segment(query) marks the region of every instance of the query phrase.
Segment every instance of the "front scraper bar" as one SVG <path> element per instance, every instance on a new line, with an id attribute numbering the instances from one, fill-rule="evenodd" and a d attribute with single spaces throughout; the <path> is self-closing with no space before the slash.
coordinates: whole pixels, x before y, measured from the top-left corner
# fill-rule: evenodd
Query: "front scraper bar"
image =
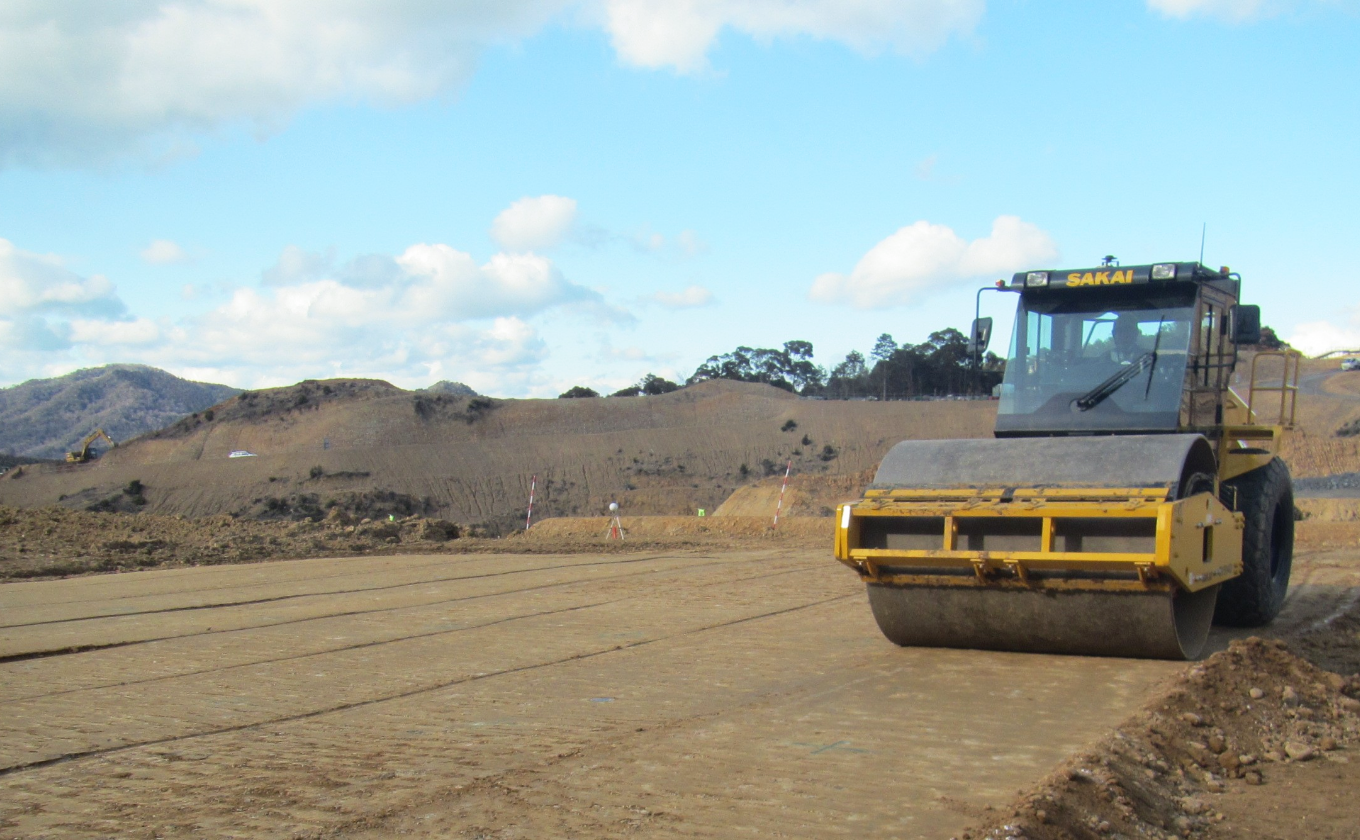
<path id="1" fill-rule="evenodd" d="M 865 499 L 838 507 L 834 554 L 867 582 L 898 586 L 968 586 L 1050 590 L 1151 591 L 1178 588 L 1195 593 L 1240 574 L 1243 519 L 1208 492 L 1171 502 L 1165 489 L 1131 488 L 1089 489 L 1057 488 L 925 490 L 899 489 L 868 491 Z"/>

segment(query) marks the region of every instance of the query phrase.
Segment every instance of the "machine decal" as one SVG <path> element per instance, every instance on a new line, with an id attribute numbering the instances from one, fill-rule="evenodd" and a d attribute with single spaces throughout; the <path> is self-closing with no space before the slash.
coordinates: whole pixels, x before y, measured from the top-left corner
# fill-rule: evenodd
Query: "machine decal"
<path id="1" fill-rule="evenodd" d="M 1075 272 L 1067 275 L 1066 286 L 1119 285 L 1130 284 L 1134 282 L 1133 271 L 1116 270 L 1112 271 L 1099 271 L 1079 273 Z"/>

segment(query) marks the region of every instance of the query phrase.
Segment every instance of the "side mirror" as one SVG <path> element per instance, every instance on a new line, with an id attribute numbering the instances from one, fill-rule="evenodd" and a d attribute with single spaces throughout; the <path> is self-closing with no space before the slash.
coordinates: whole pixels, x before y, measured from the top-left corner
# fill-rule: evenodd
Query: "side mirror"
<path id="1" fill-rule="evenodd" d="M 1261 328 L 1260 309 L 1258 305 L 1236 305 L 1231 308 L 1232 332 L 1232 342 L 1239 345 L 1250 345 L 1259 344 L 1261 339 Z"/>
<path id="2" fill-rule="evenodd" d="M 979 354 L 985 352 L 990 342 L 993 321 L 991 317 L 977 318 L 972 324 L 971 341 L 973 352 Z"/>

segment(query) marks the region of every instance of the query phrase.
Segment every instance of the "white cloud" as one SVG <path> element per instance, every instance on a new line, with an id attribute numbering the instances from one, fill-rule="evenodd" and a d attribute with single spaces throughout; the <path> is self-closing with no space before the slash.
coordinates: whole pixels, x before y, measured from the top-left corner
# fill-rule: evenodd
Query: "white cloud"
<path id="1" fill-rule="evenodd" d="M 131 154 L 150 160 L 172 160 L 194 152 L 196 138 L 227 126 L 246 126 L 262 137 L 278 131 L 301 108 L 320 102 L 361 102 L 391 107 L 450 93 L 468 81 L 482 52 L 493 45 L 521 40 L 563 15 L 604 27 L 624 64 L 689 72 L 704 68 L 713 42 L 725 28 L 760 40 L 805 37 L 835 41 L 867 54 L 886 51 L 918 55 L 938 47 L 950 37 L 969 34 L 981 18 L 986 0 L 466 0 L 454 4 L 411 0 L 141 0 L 95 3 L 6 0 L 0 13 L 0 164 L 84 165 Z"/>
<path id="2" fill-rule="evenodd" d="M 578 206 L 574 199 L 553 195 L 544 195 L 536 197 L 525 197 L 514 202 L 497 216 L 493 222 L 491 232 L 494 239 L 503 247 L 513 251 L 527 251 L 550 248 L 560 243 L 574 225 Z"/>
<path id="3" fill-rule="evenodd" d="M 123 347 L 154 344 L 161 338 L 160 329 L 156 323 L 146 318 L 139 318 L 132 320 L 114 321 L 87 319 L 77 319 L 70 322 L 69 341 L 73 344 L 79 344 Z"/>
<path id="4" fill-rule="evenodd" d="M 603 302 L 598 293 L 566 281 L 550 260 L 533 254 L 497 254 L 485 265 L 478 267 L 470 256 L 447 245 L 413 245 L 395 261 L 411 277 L 416 279 L 404 292 L 402 305 L 421 312 L 442 314 L 445 318 L 460 320 L 507 315 L 524 316 L 534 314 L 555 305 L 574 302 Z"/>
<path id="5" fill-rule="evenodd" d="M 619 239 L 631 245 L 636 251 L 669 259 L 686 259 L 697 256 L 707 251 L 708 246 L 693 230 L 685 229 L 671 239 L 662 233 L 654 232 L 645 226 L 630 233 L 614 236 L 605 233 L 605 239 Z"/>
<path id="6" fill-rule="evenodd" d="M 669 308 L 692 308 L 705 306 L 711 303 L 713 297 L 710 290 L 700 285 L 691 285 L 679 293 L 657 292 L 651 297 L 657 302 Z"/>
<path id="7" fill-rule="evenodd" d="M 66 317 L 83 314 L 113 316 L 123 312 L 124 305 L 117 295 L 113 284 L 105 277 L 99 275 L 83 278 L 66 268 L 62 259 L 56 256 L 36 254 L 16 248 L 10 241 L 0 238 L 0 317 L 28 315 L 50 315 Z"/>
<path id="8" fill-rule="evenodd" d="M 122 3 L 53 3 L 48 0 L 8 0 L 0 17 L 0 162 L 82 160 L 139 146 L 158 155 L 184 144 L 184 136 L 243 121 L 264 134 L 275 130 L 303 105 L 321 100 L 357 100 L 386 106 L 417 101 L 453 89 L 468 78 L 485 46 L 530 35 L 568 4 L 567 0 L 484 0 L 460 3 L 294 0 L 180 0 Z"/>
<path id="9" fill-rule="evenodd" d="M 67 372 L 73 368 L 53 369 L 54 360 L 65 358 L 84 344 L 113 348 L 128 344 L 142 344 L 156 328 L 153 323 L 129 318 L 112 282 L 100 275 L 83 277 L 70 270 L 59 256 L 32 253 L 18 248 L 6 239 L 0 239 L 0 351 L 0 381 L 15 381 Z"/>
<path id="10" fill-rule="evenodd" d="M 686 229 L 681 231 L 677 236 L 675 244 L 678 250 L 685 256 L 694 256 L 707 250 L 707 244 L 701 240 L 693 230 Z"/>
<path id="11" fill-rule="evenodd" d="M 1194 16 L 1205 16 L 1216 17 L 1235 22 L 1249 20 L 1272 13 L 1278 9 L 1279 3 L 1269 3 L 1264 0 L 1147 0 L 1148 7 L 1168 17 L 1184 19 Z"/>
<path id="12" fill-rule="evenodd" d="M 175 323 L 130 317 L 106 277 L 81 277 L 65 267 L 61 258 L 27 253 L 0 239 L 0 380 L 12 381 L 116 361 L 136 361 L 180 372 L 211 372 L 215 380 L 252 388 L 326 376 L 373 376 L 411 384 L 427 384 L 429 370 L 456 372 L 456 379 L 502 382 L 494 390 L 503 393 L 517 381 L 524 387 L 538 387 L 536 368 L 548 355 L 548 347 L 528 318 L 554 308 L 567 308 L 570 317 L 625 321 L 633 316 L 607 304 L 599 293 L 566 280 L 549 259 L 532 254 L 498 254 L 483 262 L 444 244 L 415 244 L 397 256 L 365 255 L 336 268 L 331 254 L 314 255 L 293 247 L 286 249 L 260 285 L 232 287 L 208 309 Z"/>
<path id="13" fill-rule="evenodd" d="M 938 289 L 966 281 L 1005 275 L 1024 268 L 1051 262 L 1057 258 L 1057 248 L 1050 236 L 1038 227 L 1013 216 L 1002 215 L 994 221 L 990 235 L 967 242 L 948 227 L 922 220 L 902 228 L 873 247 L 861 259 L 850 274 L 827 273 L 816 278 L 808 295 L 812 300 L 827 303 L 846 303 L 866 309 L 907 304 Z"/>
<path id="14" fill-rule="evenodd" d="M 634 345 L 622 348 L 615 348 L 607 345 L 603 348 L 602 353 L 605 357 L 613 360 L 634 361 L 644 361 L 649 360 L 653 357 L 645 349 Z"/>
<path id="15" fill-rule="evenodd" d="M 274 266 L 262 272 L 261 278 L 265 285 L 274 286 L 281 286 L 320 279 L 331 271 L 335 256 L 333 249 L 324 254 L 310 253 L 295 245 L 288 245 L 283 250 Z"/>
<path id="16" fill-rule="evenodd" d="M 187 261 L 188 256 L 178 244 L 170 240 L 162 239 L 155 239 L 139 253 L 144 262 L 156 265 L 179 263 Z"/>
<path id="17" fill-rule="evenodd" d="M 42 318 L 29 316 L 7 318 L 0 317 L 0 346 L 7 350 L 3 357 L 4 365 L 0 367 L 7 375 L 7 380 L 16 378 L 7 368 L 15 363 L 14 358 L 16 354 L 38 354 L 69 350 L 72 345 L 69 339 L 70 326 L 63 322 L 50 322 Z"/>
<path id="18" fill-rule="evenodd" d="M 535 329 L 517 318 L 496 318 L 493 326 L 476 337 L 478 359 L 482 364 L 495 367 L 520 366 L 541 362 L 547 355 L 546 344 L 538 335 Z"/>
<path id="19" fill-rule="evenodd" d="M 1310 357 L 1337 350 L 1360 350 L 1360 315 L 1353 315 L 1349 324 L 1342 326 L 1326 321 L 1318 321 L 1299 324 L 1285 340 L 1292 346 Z"/>
<path id="20" fill-rule="evenodd" d="M 951 36 L 969 34 L 980 20 L 985 7 L 985 0 L 605 0 L 605 18 L 614 48 L 625 63 L 648 68 L 670 67 L 685 73 L 703 70 L 707 65 L 707 51 L 723 29 L 732 29 L 762 41 L 801 36 L 834 41 L 868 54 L 889 51 L 916 56 L 938 48 Z"/>
<path id="21" fill-rule="evenodd" d="M 440 279 L 412 274 L 402 283 L 383 288 L 357 288 L 331 278 L 279 287 L 238 288 L 228 302 L 171 330 L 164 345 L 149 356 L 156 365 L 215 369 L 223 373 L 219 381 L 252 385 L 267 381 L 291 382 L 322 376 L 375 376 L 394 380 L 423 381 L 430 370 L 487 372 L 531 367 L 546 358 L 547 348 L 533 327 L 514 315 L 495 316 L 488 327 L 469 323 L 460 301 L 439 296 Z"/>

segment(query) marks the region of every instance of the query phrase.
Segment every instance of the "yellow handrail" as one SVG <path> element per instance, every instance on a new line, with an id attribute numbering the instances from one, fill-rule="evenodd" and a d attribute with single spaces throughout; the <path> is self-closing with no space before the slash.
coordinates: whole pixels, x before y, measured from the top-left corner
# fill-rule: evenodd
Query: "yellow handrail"
<path id="1" fill-rule="evenodd" d="M 1299 375 L 1302 355 L 1298 350 L 1273 350 L 1257 352 L 1252 359 L 1251 374 L 1248 399 L 1248 410 L 1256 413 L 1255 399 L 1257 392 L 1280 394 L 1279 412 L 1276 423 L 1287 428 L 1292 428 L 1295 423 L 1298 387 L 1297 383 Z M 1258 362 L 1264 357 L 1277 357 L 1283 359 L 1283 368 L 1279 385 L 1263 385 L 1258 382 Z"/>

